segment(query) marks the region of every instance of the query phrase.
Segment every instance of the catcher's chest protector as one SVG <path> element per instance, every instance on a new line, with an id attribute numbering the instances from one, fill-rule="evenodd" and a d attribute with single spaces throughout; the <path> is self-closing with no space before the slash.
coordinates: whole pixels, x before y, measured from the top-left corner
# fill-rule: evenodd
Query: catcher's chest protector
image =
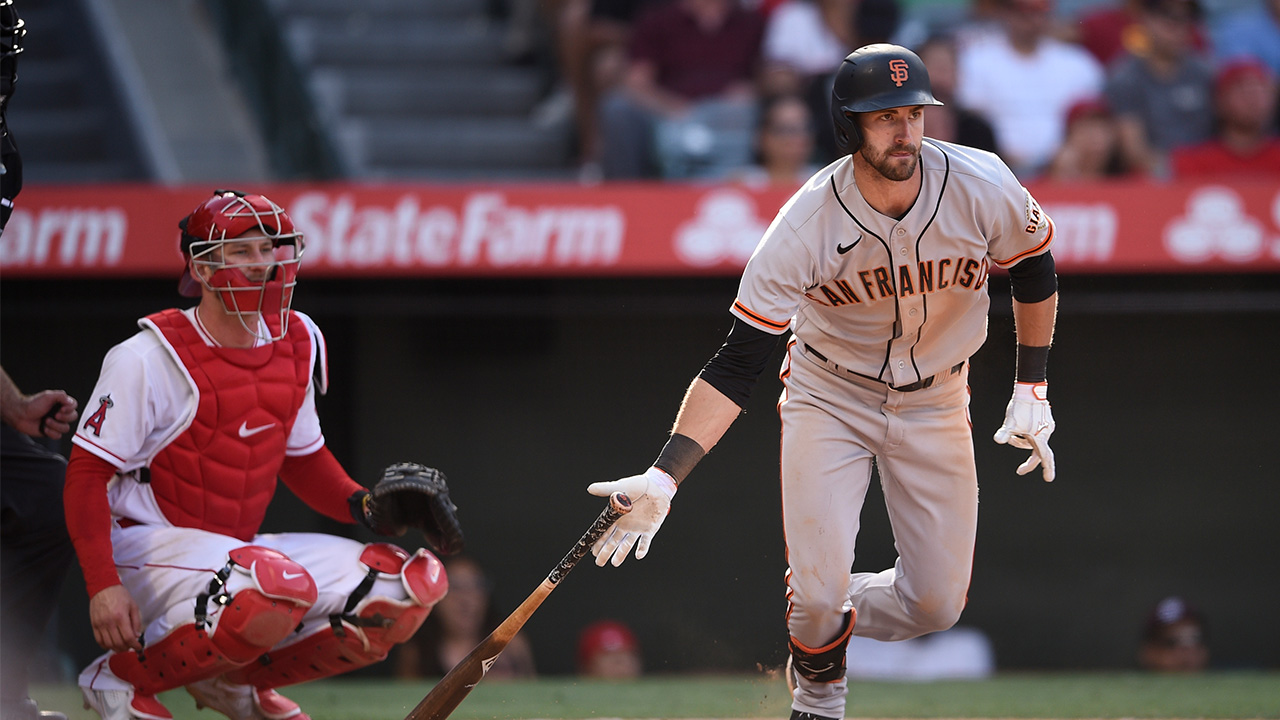
<path id="1" fill-rule="evenodd" d="M 292 317 L 285 339 L 251 349 L 206 346 L 193 324 L 179 310 L 167 310 L 148 317 L 188 371 L 197 388 L 197 408 L 190 426 L 157 454 L 150 464 L 150 477 L 153 493 L 164 516 L 176 526 L 196 528 L 249 540 L 257 533 L 275 489 L 277 476 L 284 459 L 286 442 L 298 411 L 305 398 L 310 372 L 311 338 L 304 322 Z"/>

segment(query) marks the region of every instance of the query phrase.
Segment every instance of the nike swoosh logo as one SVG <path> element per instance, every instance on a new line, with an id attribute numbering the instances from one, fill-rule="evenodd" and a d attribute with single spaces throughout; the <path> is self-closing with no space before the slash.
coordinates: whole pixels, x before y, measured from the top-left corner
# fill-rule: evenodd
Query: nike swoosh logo
<path id="1" fill-rule="evenodd" d="M 292 573 L 285 571 L 281 573 L 284 580 L 289 580 L 301 577 L 305 574 L 304 572 Z"/>
<path id="2" fill-rule="evenodd" d="M 838 253 L 842 255 L 848 252 L 859 243 L 863 236 L 860 234 L 858 238 L 853 242 L 846 246 L 843 246 L 838 244 L 836 249 Z"/>
<path id="3" fill-rule="evenodd" d="M 266 425 L 250 428 L 247 426 L 247 422 L 243 422 L 238 431 L 239 438 L 247 438 L 274 427 L 275 423 L 270 423 Z"/>

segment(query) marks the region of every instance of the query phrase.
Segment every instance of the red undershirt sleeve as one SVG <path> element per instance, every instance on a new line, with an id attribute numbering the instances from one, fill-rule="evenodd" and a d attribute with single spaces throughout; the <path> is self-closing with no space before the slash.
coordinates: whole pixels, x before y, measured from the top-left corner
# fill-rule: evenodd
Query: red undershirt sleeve
<path id="1" fill-rule="evenodd" d="M 343 523 L 351 524 L 355 523 L 347 499 L 354 493 L 366 489 L 351 478 L 328 449 L 322 446 L 317 452 L 303 456 L 287 456 L 278 473 L 284 484 L 308 506 L 325 516 Z"/>
<path id="2" fill-rule="evenodd" d="M 117 467 L 78 446 L 73 446 L 68 464 L 64 489 L 64 504 L 67 527 L 81 567 L 90 599 L 102 590 L 121 583 L 113 560 L 111 535 L 112 523 L 106 488 L 108 483 L 117 472 Z"/>

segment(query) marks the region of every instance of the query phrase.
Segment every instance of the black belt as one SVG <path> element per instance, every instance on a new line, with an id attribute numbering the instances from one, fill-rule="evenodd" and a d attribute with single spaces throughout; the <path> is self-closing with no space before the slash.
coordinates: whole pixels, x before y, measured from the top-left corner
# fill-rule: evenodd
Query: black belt
<path id="1" fill-rule="evenodd" d="M 904 386 L 892 386 L 876 378 L 853 371 L 846 368 L 841 368 L 833 363 L 824 355 L 805 342 L 804 347 L 806 351 L 825 363 L 832 365 L 852 375 L 886 385 L 891 389 L 900 392 L 911 392 L 928 388 L 941 381 L 957 373 L 964 367 L 965 361 L 961 361 L 947 370 Z"/>

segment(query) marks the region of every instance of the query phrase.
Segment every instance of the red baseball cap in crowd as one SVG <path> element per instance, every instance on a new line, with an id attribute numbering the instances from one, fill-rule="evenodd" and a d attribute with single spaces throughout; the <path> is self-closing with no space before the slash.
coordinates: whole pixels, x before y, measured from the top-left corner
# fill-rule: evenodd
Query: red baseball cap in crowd
<path id="1" fill-rule="evenodd" d="M 579 637 L 577 651 L 577 662 L 580 669 L 585 668 L 596 653 L 636 649 L 638 645 L 636 637 L 625 624 L 611 620 L 603 620 L 592 624 L 583 629 Z"/>
<path id="2" fill-rule="evenodd" d="M 1250 57 L 1242 57 L 1227 61 L 1216 73 L 1214 84 L 1215 91 L 1220 93 L 1242 79 L 1250 77 L 1254 77 L 1268 80 L 1272 77 L 1269 68 L 1256 58 Z"/>

